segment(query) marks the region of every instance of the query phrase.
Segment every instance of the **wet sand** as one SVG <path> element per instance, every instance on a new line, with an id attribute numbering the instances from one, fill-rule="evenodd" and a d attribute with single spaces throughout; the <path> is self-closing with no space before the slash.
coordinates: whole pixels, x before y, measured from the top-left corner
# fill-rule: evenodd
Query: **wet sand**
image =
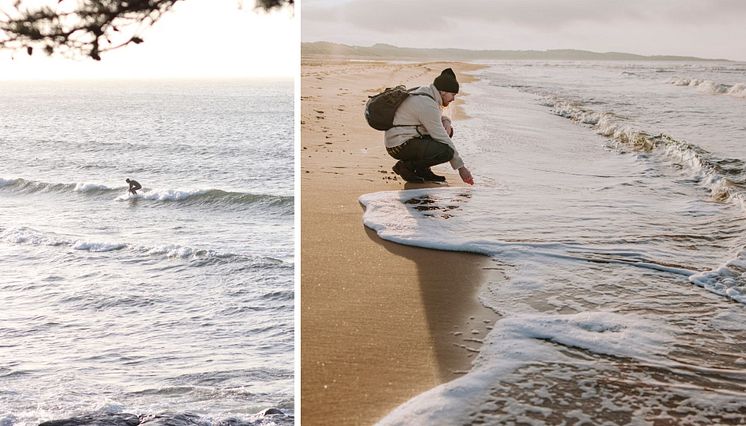
<path id="1" fill-rule="evenodd" d="M 487 257 L 407 247 L 382 240 L 362 224 L 363 210 L 357 199 L 360 195 L 371 192 L 405 189 L 405 184 L 390 170 L 395 161 L 385 153 L 382 133 L 369 128 L 362 114 L 369 95 L 398 84 L 410 87 L 431 83 L 444 67 L 453 67 L 462 86 L 461 101 L 468 101 L 468 76 L 463 72 L 476 69 L 476 65 L 448 63 L 395 64 L 303 58 L 301 74 L 301 227 L 301 420 L 304 425 L 339 424 L 372 424 L 410 398 L 439 384 L 453 379 L 469 369 L 487 327 L 494 322 L 495 314 L 478 304 L 477 293 L 489 262 Z M 451 186 L 463 186 L 456 172 L 448 170 L 447 177 Z M 467 118 L 456 109 L 454 126 L 458 132 L 458 120 Z M 420 188 L 426 186 L 406 184 L 406 188 Z"/>

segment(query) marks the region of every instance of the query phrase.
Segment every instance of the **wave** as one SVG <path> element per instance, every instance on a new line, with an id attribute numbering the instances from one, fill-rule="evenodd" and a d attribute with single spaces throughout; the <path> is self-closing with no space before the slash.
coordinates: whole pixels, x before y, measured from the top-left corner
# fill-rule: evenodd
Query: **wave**
<path id="1" fill-rule="evenodd" d="M 123 243 L 110 243 L 94 242 L 80 241 L 76 241 L 70 246 L 75 250 L 87 251 L 94 252 L 105 252 L 117 250 L 120 250 L 126 247 L 127 245 Z"/>
<path id="2" fill-rule="evenodd" d="M 25 193 L 56 192 L 56 193 L 73 192 L 95 194 L 111 193 L 119 190 L 123 190 L 126 188 L 112 188 L 105 185 L 90 183 L 73 183 L 69 184 L 57 183 L 50 183 L 39 181 L 29 180 L 21 178 L 9 178 L 11 179 L 0 178 L 0 188 L 2 188 L 18 192 Z"/>
<path id="3" fill-rule="evenodd" d="M 102 184 L 85 182 L 64 184 L 30 180 L 19 178 L 0 178 L 0 189 L 28 194 L 35 193 L 77 193 L 92 196 L 110 196 L 114 194 L 121 194 L 113 199 L 117 201 L 142 200 L 163 203 L 178 203 L 188 205 L 257 205 L 287 209 L 292 209 L 294 204 L 294 197 L 290 196 L 226 191 L 219 189 L 180 190 L 171 189 L 161 190 L 145 190 L 136 195 L 128 194 L 126 186 L 112 187 Z"/>
<path id="4" fill-rule="evenodd" d="M 591 127 L 599 134 L 605 136 L 618 143 L 636 150 L 647 151 L 659 150 L 678 163 L 686 164 L 697 176 L 696 181 L 710 191 L 712 197 L 715 201 L 736 203 L 746 212 L 746 163 L 738 159 L 721 159 L 699 146 L 675 139 L 663 133 L 653 134 L 629 126 L 613 113 L 607 112 L 597 112 L 587 108 L 580 104 L 548 97 L 544 104 L 550 107 L 555 114 Z M 713 270 L 694 273 L 689 276 L 689 281 L 719 295 L 725 296 L 735 301 L 746 303 L 746 248 L 733 259 Z"/>
<path id="5" fill-rule="evenodd" d="M 146 246 L 131 244 L 123 242 L 101 241 L 94 241 L 79 239 L 72 239 L 46 233 L 27 227 L 17 227 L 15 228 L 0 229 L 0 241 L 13 244 L 24 244 L 37 246 L 60 247 L 66 247 L 74 250 L 98 253 L 120 251 L 127 251 L 136 255 L 188 261 L 195 266 L 202 266 L 220 263 L 227 263 L 248 262 L 254 267 L 291 267 L 293 263 L 266 256 L 251 256 L 242 254 L 221 252 L 213 250 L 170 244 L 166 244 L 158 246 Z"/>
<path id="6" fill-rule="evenodd" d="M 735 258 L 728 261 L 714 270 L 701 272 L 693 275 L 689 277 L 689 281 L 714 293 L 719 295 L 728 297 L 738 302 L 746 304 L 746 248 L 739 252 Z"/>
<path id="7" fill-rule="evenodd" d="M 121 195 L 115 201 L 143 200 L 160 202 L 164 203 L 175 202 L 194 205 L 213 204 L 225 205 L 232 204 L 242 204 L 246 205 L 259 204 L 277 207 L 292 207 L 294 203 L 294 196 L 287 196 L 224 191 L 219 189 L 197 190 L 175 190 L 170 189 L 162 191 L 155 190 L 143 192 L 136 195 L 129 194 Z"/>
<path id="8" fill-rule="evenodd" d="M 731 85 L 731 84 L 718 83 L 710 80 L 691 78 L 671 78 L 668 83 L 679 86 L 695 87 L 704 92 L 715 95 L 727 95 L 742 98 L 746 98 L 746 84 L 740 83 Z"/>
<path id="9" fill-rule="evenodd" d="M 576 351 L 602 355 L 628 360 L 639 360 L 649 365 L 659 365 L 670 350 L 673 339 L 674 330 L 659 320 L 636 315 L 600 311 L 571 314 L 520 314 L 498 320 L 484 343 L 472 368 L 466 375 L 438 386 L 410 400 L 397 408 L 376 424 L 381 425 L 434 424 L 462 424 L 475 412 L 483 408 L 485 399 L 496 392 L 496 387 L 508 380 L 511 373 L 531 364 L 542 365 L 562 363 L 569 365 L 574 361 L 569 353 Z M 518 410 L 525 407 L 514 407 Z"/>
<path id="10" fill-rule="evenodd" d="M 543 104 L 551 108 L 553 113 L 592 128 L 595 132 L 612 140 L 628 148 L 648 152 L 659 150 L 674 161 L 688 166 L 697 176 L 697 181 L 710 191 L 713 198 L 718 201 L 730 201 L 738 204 L 746 212 L 746 164 L 743 160 L 729 158 L 723 159 L 717 157 L 700 146 L 676 139 L 663 133 L 654 133 L 635 128 L 625 123 L 623 119 L 612 112 L 598 112 L 588 108 L 579 103 L 548 97 Z"/>
<path id="11" fill-rule="evenodd" d="M 420 216 L 458 220 L 451 212 L 469 197 L 468 191 L 461 188 L 433 189 L 413 189 L 402 191 L 386 191 L 361 195 L 359 201 L 365 208 L 363 219 L 364 226 L 375 231 L 383 239 L 401 244 L 439 250 L 466 252 L 494 257 L 507 256 L 542 257 L 603 264 L 617 264 L 687 276 L 691 276 L 699 271 L 689 269 L 684 265 L 679 265 L 653 258 L 642 252 L 590 247 L 578 243 L 560 242 L 516 242 L 487 239 L 476 239 L 453 237 L 448 230 L 439 223 L 428 225 L 420 221 Z M 419 214 L 413 214 L 412 210 L 417 210 Z"/>
<path id="12" fill-rule="evenodd" d="M 451 188 L 447 189 L 413 189 L 402 191 L 389 191 L 366 194 L 358 199 L 364 207 L 363 223 L 366 227 L 375 231 L 381 239 L 401 244 L 431 249 L 474 253 L 499 258 L 535 258 L 542 263 L 545 258 L 597 264 L 619 265 L 683 276 L 690 281 L 714 293 L 728 297 L 735 301 L 746 303 L 746 250 L 734 261 L 715 271 L 702 271 L 685 264 L 676 263 L 643 251 L 612 249 L 585 245 L 581 243 L 561 242 L 502 241 L 488 238 L 455 237 L 450 230 L 461 227 L 459 216 L 453 216 L 453 209 L 468 198 L 468 189 Z M 423 221 L 421 217 L 440 217 L 452 221 L 451 226 L 445 226 L 439 221 Z"/>

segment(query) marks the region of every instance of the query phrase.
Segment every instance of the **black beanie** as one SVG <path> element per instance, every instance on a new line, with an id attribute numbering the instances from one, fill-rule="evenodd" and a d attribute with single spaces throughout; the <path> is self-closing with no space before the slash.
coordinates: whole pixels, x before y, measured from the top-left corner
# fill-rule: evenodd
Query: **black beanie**
<path id="1" fill-rule="evenodd" d="M 459 93 L 459 84 L 456 79 L 456 75 L 451 68 L 446 68 L 448 69 L 443 70 L 439 76 L 434 79 L 434 85 L 439 91 L 443 91 L 453 93 Z"/>

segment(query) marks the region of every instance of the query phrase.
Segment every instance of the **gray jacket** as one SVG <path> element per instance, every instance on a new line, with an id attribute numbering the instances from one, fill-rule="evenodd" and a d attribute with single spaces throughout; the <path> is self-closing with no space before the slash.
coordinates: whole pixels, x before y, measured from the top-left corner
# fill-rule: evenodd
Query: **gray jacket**
<path id="1" fill-rule="evenodd" d="M 438 90 L 432 85 L 419 87 L 412 93 L 426 93 L 432 96 L 410 96 L 402 102 L 395 114 L 393 124 L 401 127 L 393 127 L 385 132 L 385 147 L 390 148 L 398 146 L 411 139 L 424 135 L 430 135 L 434 140 L 448 145 L 453 149 L 454 155 L 450 163 L 453 169 L 460 169 L 464 164 L 458 153 L 454 144 L 446 132 L 441 121 L 441 110 L 442 100 Z"/>

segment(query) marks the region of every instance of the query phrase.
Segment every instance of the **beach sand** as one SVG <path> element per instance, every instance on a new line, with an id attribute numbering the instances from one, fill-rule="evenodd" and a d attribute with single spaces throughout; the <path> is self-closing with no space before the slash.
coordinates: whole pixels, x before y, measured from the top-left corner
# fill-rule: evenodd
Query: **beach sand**
<path id="1" fill-rule="evenodd" d="M 362 224 L 363 209 L 357 198 L 364 193 L 404 189 L 405 185 L 391 170 L 394 160 L 385 153 L 382 133 L 369 128 L 362 114 L 367 97 L 393 85 L 404 84 L 410 87 L 430 83 L 445 67 L 453 67 L 462 85 L 461 101 L 468 100 L 468 76 L 462 73 L 479 68 L 475 65 L 448 63 L 400 64 L 303 58 L 301 74 L 301 216 L 301 420 L 304 425 L 337 424 L 372 424 L 412 397 L 468 371 L 482 338 L 495 319 L 495 314 L 478 303 L 477 293 L 489 263 L 488 257 L 407 247 L 382 240 Z M 456 172 L 449 169 L 447 176 L 451 186 L 463 186 Z M 456 109 L 454 125 L 458 133 L 458 120 L 466 117 Z M 426 186 L 407 184 L 405 188 L 420 188 Z"/>

